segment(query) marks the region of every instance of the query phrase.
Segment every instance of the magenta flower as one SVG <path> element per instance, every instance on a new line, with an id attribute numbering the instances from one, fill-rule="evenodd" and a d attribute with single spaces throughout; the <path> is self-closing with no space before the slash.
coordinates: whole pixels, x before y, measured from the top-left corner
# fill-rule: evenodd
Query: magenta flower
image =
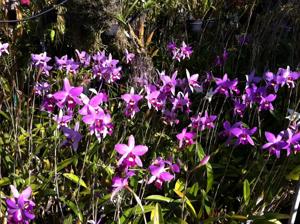
<path id="1" fill-rule="evenodd" d="M 192 92 L 195 90 L 197 92 L 202 92 L 203 90 L 198 81 L 199 74 L 193 74 L 192 77 L 187 69 L 186 68 L 186 73 L 188 84 L 189 87 Z"/>
<path id="2" fill-rule="evenodd" d="M 57 124 L 57 128 L 59 129 L 61 127 L 67 127 L 69 122 L 71 121 L 73 117 L 70 115 L 63 115 L 63 111 L 61 110 L 60 110 L 58 115 L 55 115 L 53 118 L 53 119 Z"/>
<path id="3" fill-rule="evenodd" d="M 250 137 L 256 132 L 257 128 L 255 127 L 251 129 L 249 129 L 245 127 L 241 127 L 239 128 L 233 128 L 231 131 L 231 132 L 234 136 L 238 138 L 236 144 L 236 145 L 243 144 L 241 145 L 250 144 L 253 146 L 255 145 L 253 139 Z"/>
<path id="4" fill-rule="evenodd" d="M 81 98 L 84 105 L 85 104 L 79 111 L 79 114 L 83 115 L 87 115 L 91 113 L 96 113 L 100 111 L 101 109 L 100 105 L 103 103 L 108 101 L 108 97 L 106 93 L 102 92 L 101 92 L 94 96 L 90 99 L 85 95 L 83 94 L 81 94 Z"/>
<path id="5" fill-rule="evenodd" d="M 57 101 L 52 94 L 47 94 L 43 100 L 41 107 L 41 110 L 46 111 L 49 113 L 52 113 L 54 111 L 56 103 L 57 103 Z"/>
<path id="6" fill-rule="evenodd" d="M 166 161 L 161 158 L 157 158 L 152 165 L 149 166 L 149 169 L 152 176 L 150 178 L 148 182 L 148 184 L 150 184 L 154 182 L 155 187 L 159 189 L 161 189 L 164 182 L 168 182 L 174 179 L 174 175 L 167 171 L 167 169 L 172 169 L 167 167 L 166 166 L 166 165 L 170 165 L 168 161 Z"/>
<path id="7" fill-rule="evenodd" d="M 268 71 L 264 75 L 264 79 L 265 79 L 267 83 L 267 87 L 271 87 L 275 92 L 277 92 L 279 88 L 279 86 L 281 83 L 279 76 L 278 76 L 273 73 Z"/>
<path id="8" fill-rule="evenodd" d="M 255 72 L 254 70 L 249 74 L 251 75 L 246 75 L 246 85 L 245 89 L 246 88 L 250 87 L 252 83 L 257 84 L 261 81 L 262 78 L 260 77 L 255 76 Z"/>
<path id="9" fill-rule="evenodd" d="M 291 152 L 291 150 L 294 150 L 294 152 L 298 152 L 300 149 L 300 132 L 296 133 L 296 131 L 289 128 L 285 131 L 283 131 L 279 134 L 282 136 L 283 136 L 284 140 L 285 141 L 287 145 L 283 148 L 287 150 L 287 156 L 289 156 Z"/>
<path id="10" fill-rule="evenodd" d="M 83 122 L 89 125 L 90 130 L 90 134 L 95 134 L 95 135 L 100 142 L 101 140 L 101 139 L 106 137 L 106 135 L 111 135 L 113 131 L 113 126 L 111 122 L 111 117 L 109 113 L 105 113 L 103 109 L 100 108 L 97 112 L 91 112 L 90 114 L 83 116 L 82 121 L 83 119 Z"/>
<path id="11" fill-rule="evenodd" d="M 49 91 L 51 86 L 50 85 L 49 83 L 45 82 L 40 82 L 42 83 L 37 82 L 34 87 L 34 90 L 35 94 L 41 96 L 45 94 Z"/>
<path id="12" fill-rule="evenodd" d="M 12 223 L 18 224 L 22 223 L 27 224 L 32 220 L 34 220 L 35 216 L 33 213 L 33 210 L 35 206 L 35 203 L 31 200 L 29 199 L 32 193 L 32 188 L 28 187 L 20 194 L 17 190 L 13 185 L 10 185 L 11 191 L 13 195 L 12 199 L 11 197 L 6 199 L 8 218 L 8 223 L 14 224 Z"/>
<path id="13" fill-rule="evenodd" d="M 177 113 L 176 115 L 175 111 L 164 110 L 162 111 L 163 115 L 162 117 L 164 124 L 173 126 L 173 124 L 177 124 L 179 123 L 179 119 L 177 117 Z"/>
<path id="14" fill-rule="evenodd" d="M 217 85 L 217 88 L 215 89 L 215 93 L 218 93 L 223 94 L 228 97 L 232 91 L 238 94 L 239 92 L 238 88 L 237 87 L 238 81 L 236 79 L 231 81 L 228 77 L 227 74 L 224 74 L 223 78 L 215 78 L 215 81 Z"/>
<path id="15" fill-rule="evenodd" d="M 95 55 L 93 57 L 95 63 L 93 67 L 93 71 L 94 77 L 99 77 L 100 79 L 104 79 L 106 82 L 111 83 L 112 83 L 120 79 L 121 77 L 121 70 L 122 68 L 118 66 L 119 61 L 115 59 L 113 59 L 111 53 L 107 58 L 104 51 L 100 53 L 99 52 Z"/>
<path id="16" fill-rule="evenodd" d="M 259 109 L 260 111 L 265 110 L 272 110 L 274 109 L 272 103 L 276 98 L 276 95 L 274 94 L 268 94 L 270 95 L 265 96 L 267 97 L 261 96 L 261 99 L 259 103 L 260 105 L 259 104 Z"/>
<path id="17" fill-rule="evenodd" d="M 90 65 L 91 61 L 91 57 L 87 52 L 83 51 L 81 51 L 81 52 L 76 49 L 75 51 L 78 58 L 82 66 L 83 64 L 83 67 L 88 67 Z"/>
<path id="18" fill-rule="evenodd" d="M 130 54 L 126 48 L 125 50 L 125 56 L 126 62 L 127 64 L 131 63 L 135 56 L 135 54 L 131 53 Z"/>
<path id="19" fill-rule="evenodd" d="M 133 135 L 130 135 L 128 141 L 128 145 L 124 144 L 119 144 L 115 145 L 115 150 L 121 155 L 122 155 L 118 162 L 118 166 L 123 165 L 124 165 L 127 167 L 133 167 L 136 165 L 140 166 L 138 167 L 143 167 L 142 162 L 140 158 L 140 156 L 144 155 L 148 150 L 148 147 L 143 145 L 135 145 L 135 140 Z"/>
<path id="20" fill-rule="evenodd" d="M 275 138 L 275 135 L 270 132 L 265 132 L 265 136 L 268 142 L 262 146 L 262 149 L 269 149 L 267 150 L 271 153 L 269 154 L 275 154 L 278 159 L 280 156 L 280 151 L 289 144 L 285 143 L 287 142 L 282 141 L 282 135 L 277 135 Z"/>
<path id="21" fill-rule="evenodd" d="M 178 110 L 182 110 L 180 111 L 187 113 L 187 115 L 190 111 L 190 107 L 191 103 L 187 92 L 185 95 L 181 92 L 178 92 L 177 96 L 176 97 L 172 99 L 172 103 L 173 107 L 172 109 L 173 111 Z"/>
<path id="22" fill-rule="evenodd" d="M 165 104 L 166 98 L 165 94 L 163 94 L 158 90 L 157 90 L 156 86 L 152 85 L 149 85 L 145 87 L 147 94 L 147 96 L 145 97 L 147 100 L 148 106 L 151 110 L 152 105 L 156 111 L 161 110 L 164 108 Z"/>
<path id="23" fill-rule="evenodd" d="M 59 129 L 62 131 L 66 138 L 67 139 L 62 142 L 61 146 L 72 146 L 73 150 L 76 152 L 78 148 L 79 142 L 81 141 L 82 137 L 82 135 L 78 132 L 79 128 L 79 123 L 78 121 L 75 125 L 74 130 L 64 126 Z"/>
<path id="24" fill-rule="evenodd" d="M 246 104 L 240 102 L 239 98 L 238 100 L 235 100 L 234 103 L 234 114 L 236 115 L 240 115 L 238 116 L 243 117 L 244 112 L 246 108 Z"/>
<path id="25" fill-rule="evenodd" d="M 83 87 L 75 87 L 71 86 L 68 79 L 66 77 L 64 80 L 64 85 L 63 90 L 57 92 L 53 94 L 53 97 L 58 101 L 57 105 L 59 106 L 57 107 L 63 108 L 66 103 L 68 105 L 66 106 L 70 109 L 74 109 L 77 104 L 80 105 L 82 105 L 81 99 L 79 97 L 80 95 L 83 91 Z"/>
<path id="26" fill-rule="evenodd" d="M 30 4 L 30 0 L 22 0 L 20 1 L 22 6 L 29 6 Z"/>
<path id="27" fill-rule="evenodd" d="M 180 48 L 180 55 L 182 59 L 189 58 L 193 51 L 192 52 L 192 48 L 183 41 Z"/>
<path id="28" fill-rule="evenodd" d="M 226 62 L 228 58 L 228 53 L 226 49 L 225 48 L 222 55 L 218 55 L 215 60 L 215 64 L 216 66 L 220 66 L 220 67 L 224 65 Z"/>
<path id="29" fill-rule="evenodd" d="M 190 126 L 195 129 L 200 129 L 198 130 L 202 131 L 206 129 L 211 129 L 215 127 L 213 122 L 216 120 L 217 116 L 215 115 L 208 115 L 207 111 L 205 111 L 205 114 L 202 118 L 200 112 L 197 116 L 191 117 L 191 120 L 192 122 Z"/>
<path id="30" fill-rule="evenodd" d="M 177 134 L 176 137 L 179 141 L 179 148 L 181 148 L 194 144 L 194 140 L 192 139 L 197 135 L 193 132 L 187 132 L 187 130 L 188 129 L 184 128 L 181 133 Z"/>
<path id="31" fill-rule="evenodd" d="M 51 59 L 52 58 L 48 57 L 46 52 L 39 54 L 31 54 L 32 63 L 34 67 L 38 68 L 41 73 L 47 75 L 45 76 L 49 76 L 49 71 L 53 68 L 47 64 Z"/>
<path id="32" fill-rule="evenodd" d="M 278 81 L 281 86 L 285 85 L 285 83 L 288 87 L 289 88 L 294 88 L 295 86 L 295 81 L 300 78 L 300 73 L 291 71 L 289 66 L 288 65 L 286 69 L 280 68 L 279 69 L 277 75 L 278 77 Z"/>
<path id="33" fill-rule="evenodd" d="M 111 202 L 115 196 L 116 196 L 116 194 L 127 186 L 128 186 L 128 178 L 123 178 L 119 177 L 115 176 L 117 177 L 113 177 L 112 181 L 112 185 L 113 189 L 111 196 Z"/>
<path id="34" fill-rule="evenodd" d="M 205 155 L 203 159 L 200 161 L 200 165 L 202 166 L 206 165 L 209 161 L 210 160 L 210 156 L 209 155 Z"/>
<path id="35" fill-rule="evenodd" d="M 162 92 L 167 93 L 165 94 L 172 93 L 174 96 L 175 94 L 175 90 L 177 82 L 176 78 L 177 74 L 177 71 L 174 72 L 172 76 L 172 77 L 165 75 L 165 74 L 164 70 L 163 72 L 159 73 L 160 78 L 163 83 L 163 86 L 161 88 Z"/>
<path id="36" fill-rule="evenodd" d="M 136 113 L 140 111 L 138 106 L 138 102 L 144 97 L 138 94 L 134 94 L 134 88 L 131 88 L 131 89 L 130 93 L 124 94 L 120 97 L 126 102 L 125 115 L 125 116 L 133 118 L 135 114 Z"/>
<path id="37" fill-rule="evenodd" d="M 2 54 L 9 54 L 8 49 L 9 44 L 7 43 L 3 43 L 3 45 L 0 41 L 0 56 L 2 56 Z"/>

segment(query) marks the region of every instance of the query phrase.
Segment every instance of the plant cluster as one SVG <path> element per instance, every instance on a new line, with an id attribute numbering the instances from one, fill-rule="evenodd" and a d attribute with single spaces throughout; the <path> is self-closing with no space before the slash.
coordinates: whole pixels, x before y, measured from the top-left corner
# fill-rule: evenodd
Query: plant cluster
<path id="1" fill-rule="evenodd" d="M 6 80 L 1 76 L 1 85 L 5 98 L 1 115 L 5 118 L 1 132 L 1 163 L 3 167 L 1 175 L 0 186 L 10 185 L 13 198 L 1 191 L 6 205 L 0 207 L 1 211 L 8 223 L 26 223 L 48 219 L 55 214 L 63 214 L 65 224 L 77 219 L 81 222 L 98 223 L 127 223 L 136 218 L 136 223 L 152 221 L 158 224 L 170 219 L 170 223 L 221 222 L 235 223 L 235 220 L 271 220 L 286 217 L 282 215 L 264 215 L 277 210 L 274 205 L 281 202 L 268 199 L 274 194 L 280 194 L 285 183 L 270 176 L 275 170 L 267 168 L 269 164 L 275 164 L 276 160 L 287 158 L 295 159 L 300 148 L 299 115 L 296 111 L 289 109 L 288 124 L 276 134 L 263 124 L 276 110 L 276 104 L 281 92 L 286 90 L 297 96 L 299 73 L 288 68 L 279 68 L 277 74 L 267 70 L 261 78 L 253 72 L 244 79 L 230 78 L 228 74 L 218 77 L 209 72 L 205 75 L 191 74 L 187 68 L 184 73 L 177 70 L 157 72 L 157 78 L 154 82 L 146 77 L 134 89 L 128 82 L 131 63 L 136 59 L 135 54 L 126 50 L 121 61 L 103 51 L 90 54 L 84 51 L 76 50 L 74 58 L 67 56 L 50 58 L 46 52 L 31 55 L 30 73 L 35 80 L 28 94 L 30 100 L 24 101 L 22 107 L 32 108 L 15 118 L 16 110 L 11 104 Z M 242 172 L 236 176 L 242 176 L 243 196 L 242 200 L 237 196 L 225 195 L 225 202 L 217 197 L 224 197 L 227 185 L 232 186 L 236 180 L 232 165 L 246 163 L 241 166 Z M 183 42 L 179 48 L 173 41 L 168 47 L 171 58 L 178 63 L 193 56 L 192 47 Z M 8 53 L 9 43 L 0 44 L 0 55 L 5 64 Z M 267 187 L 270 183 L 280 183 L 277 188 L 260 191 L 256 185 Z M 297 171 L 284 169 L 283 177 L 289 172 L 289 179 L 297 179 Z M 224 62 L 229 58 L 225 49 L 215 66 L 220 66 L 220 59 Z M 287 108 L 298 107 L 300 102 L 297 98 L 288 104 Z M 258 199 L 264 191 L 267 195 L 262 205 Z M 14 136 L 13 144 L 9 144 L 9 132 Z M 241 154 L 237 162 L 233 160 L 235 153 Z M 13 131 L 6 127 L 9 122 L 13 122 Z M 27 187 L 22 193 L 18 193 L 17 188 Z M 222 158 L 228 158 L 224 168 Z M 259 170 L 252 168 L 258 163 Z M 227 184 L 223 183 L 225 178 L 229 178 Z M 254 173 L 260 170 L 259 177 Z M 128 138 L 128 144 L 123 143 Z M 63 188 L 66 183 L 68 189 Z M 242 214 L 235 216 L 235 212 Z"/>

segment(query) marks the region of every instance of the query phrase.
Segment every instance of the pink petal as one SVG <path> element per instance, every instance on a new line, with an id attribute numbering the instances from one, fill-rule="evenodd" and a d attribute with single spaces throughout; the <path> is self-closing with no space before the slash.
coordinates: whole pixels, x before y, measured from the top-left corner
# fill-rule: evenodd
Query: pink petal
<path id="1" fill-rule="evenodd" d="M 68 94 L 66 93 L 68 92 L 63 91 L 59 91 L 55 93 L 54 92 L 53 97 L 57 100 L 62 100 L 66 98 Z"/>
<path id="2" fill-rule="evenodd" d="M 136 164 L 141 167 L 143 166 L 142 163 L 142 162 L 139 156 L 136 156 L 135 159 Z"/>
<path id="3" fill-rule="evenodd" d="M 71 88 L 71 86 L 69 81 L 66 77 L 63 82 L 64 82 L 64 90 L 68 92 L 69 92 L 69 91 Z"/>
<path id="4" fill-rule="evenodd" d="M 265 136 L 268 141 L 274 143 L 276 139 L 274 135 L 275 134 L 273 134 L 270 132 L 265 132 Z"/>
<path id="5" fill-rule="evenodd" d="M 28 187 L 24 190 L 23 191 L 20 196 L 22 196 L 26 199 L 27 199 L 31 196 L 32 192 L 32 191 L 31 187 Z"/>
<path id="6" fill-rule="evenodd" d="M 72 88 L 69 92 L 70 92 L 70 95 L 75 96 L 79 96 L 83 91 L 83 87 L 76 87 Z"/>
<path id="7" fill-rule="evenodd" d="M 135 145 L 135 140 L 133 135 L 130 135 L 128 141 L 128 146 L 130 149 L 130 151 L 134 149 Z"/>
<path id="8" fill-rule="evenodd" d="M 141 156 L 145 154 L 148 150 L 148 147 L 143 145 L 138 145 L 134 147 L 132 151 L 134 155 Z"/>
<path id="9" fill-rule="evenodd" d="M 160 178 L 165 181 L 169 181 L 173 179 L 175 177 L 173 175 L 168 172 L 163 172 L 162 174 L 161 172 Z"/>
<path id="10" fill-rule="evenodd" d="M 115 150 L 120 154 L 122 155 L 128 152 L 129 152 L 129 147 L 125 144 L 116 144 L 115 146 Z"/>
<path id="11" fill-rule="evenodd" d="M 12 193 L 15 198 L 18 198 L 20 194 L 19 193 L 15 186 L 11 185 L 10 184 L 10 188 Z"/>

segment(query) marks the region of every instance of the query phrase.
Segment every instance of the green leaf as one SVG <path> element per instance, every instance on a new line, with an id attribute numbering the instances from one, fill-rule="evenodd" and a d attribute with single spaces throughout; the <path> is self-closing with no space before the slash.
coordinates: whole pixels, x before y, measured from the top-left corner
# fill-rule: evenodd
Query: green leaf
<path id="1" fill-rule="evenodd" d="M 74 212 L 81 222 L 83 222 L 83 215 L 82 213 L 79 209 L 74 202 L 60 198 L 63 202 L 65 204 Z"/>
<path id="2" fill-rule="evenodd" d="M 194 218 L 197 218 L 197 215 L 195 209 L 192 204 L 190 200 L 181 192 L 177 190 L 174 189 L 174 191 L 181 199 L 185 201 L 188 206 L 189 209 L 191 214 Z"/>
<path id="3" fill-rule="evenodd" d="M 207 180 L 206 193 L 208 193 L 212 188 L 214 180 L 213 173 L 212 165 L 209 163 L 207 163 L 206 166 L 207 176 Z"/>
<path id="4" fill-rule="evenodd" d="M 139 205 L 136 205 L 135 207 L 127 209 L 122 215 L 122 216 L 119 221 L 120 221 L 121 224 L 125 223 L 129 220 L 132 215 L 140 215 L 144 213 L 148 213 L 152 211 L 156 207 L 153 205 L 149 205 L 143 206 L 143 212 Z"/>
<path id="5" fill-rule="evenodd" d="M 143 199 L 145 199 L 146 200 L 153 201 L 157 201 L 168 202 L 169 203 L 174 201 L 174 199 L 167 197 L 159 195 L 151 195 L 149 196 Z"/>
<path id="6" fill-rule="evenodd" d="M 54 42 L 55 34 L 55 30 L 52 29 L 50 32 L 50 38 L 51 42 Z"/>
<path id="7" fill-rule="evenodd" d="M 156 203 L 155 209 L 153 211 L 153 216 L 151 220 L 153 220 L 153 224 L 164 224 L 163 213 L 162 215 L 161 207 L 159 203 Z"/>
<path id="8" fill-rule="evenodd" d="M 11 184 L 10 183 L 10 179 L 8 177 L 4 177 L 0 179 L 0 187 L 7 185 Z"/>
<path id="9" fill-rule="evenodd" d="M 69 215 L 68 218 L 64 219 L 64 220 L 63 224 L 72 224 L 73 223 L 73 219 L 72 215 Z"/>
<path id="10" fill-rule="evenodd" d="M 78 159 L 78 156 L 76 155 L 72 157 L 65 160 L 64 160 L 58 164 L 57 168 L 57 172 L 61 171 L 63 169 L 72 163 L 77 159 Z"/>
<path id="11" fill-rule="evenodd" d="M 243 194 L 245 205 L 248 205 L 250 198 L 250 185 L 248 180 L 246 180 L 248 179 L 244 180 L 243 185 Z"/>
<path id="12" fill-rule="evenodd" d="M 75 174 L 71 173 L 64 173 L 63 176 L 77 184 L 79 184 L 83 187 L 87 189 L 88 189 L 88 188 L 85 182 L 77 176 Z"/>
<path id="13" fill-rule="evenodd" d="M 174 189 L 180 192 L 184 189 L 184 184 L 185 186 L 184 180 L 181 178 L 180 178 L 176 181 L 175 186 L 175 188 Z"/>
<path id="14" fill-rule="evenodd" d="M 300 165 L 296 166 L 286 177 L 286 179 L 291 180 L 299 180 L 300 174 Z"/>

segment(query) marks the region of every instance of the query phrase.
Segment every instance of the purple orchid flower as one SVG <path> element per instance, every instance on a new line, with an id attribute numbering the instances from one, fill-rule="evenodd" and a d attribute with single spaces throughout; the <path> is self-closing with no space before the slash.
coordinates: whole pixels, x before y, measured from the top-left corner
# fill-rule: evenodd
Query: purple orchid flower
<path id="1" fill-rule="evenodd" d="M 67 127 L 69 122 L 71 121 L 73 117 L 70 115 L 63 115 L 63 111 L 61 110 L 60 110 L 58 115 L 55 115 L 53 118 L 53 119 L 57 124 L 57 128 L 59 129 L 61 127 Z"/>
<path id="2" fill-rule="evenodd" d="M 236 128 L 242 128 L 242 122 L 237 122 L 232 125 L 231 126 L 230 122 L 226 121 L 223 124 L 224 130 L 220 132 L 220 136 L 225 137 L 227 137 L 227 139 L 225 143 L 225 145 L 229 145 L 232 139 L 235 137 L 233 133 L 231 132 Z"/>
<path id="3" fill-rule="evenodd" d="M 268 94 L 270 95 L 265 96 L 267 97 L 261 96 L 261 99 L 259 103 L 260 104 L 259 107 L 259 111 L 266 110 L 273 110 L 274 108 L 272 104 L 272 102 L 276 99 L 276 95 L 274 94 Z"/>
<path id="4" fill-rule="evenodd" d="M 111 135 L 113 131 L 113 126 L 111 122 L 111 117 L 109 113 L 105 113 L 103 109 L 101 108 L 96 112 L 98 113 L 90 111 L 90 114 L 83 116 L 82 121 L 87 124 L 89 125 L 90 130 L 90 134 L 95 134 L 95 135 L 100 142 L 101 140 L 101 139 L 106 137 L 106 135 Z"/>
<path id="5" fill-rule="evenodd" d="M 262 146 L 262 149 L 268 149 L 269 153 L 271 154 L 275 154 L 278 159 L 280 157 L 280 153 L 283 148 L 285 148 L 288 144 L 286 142 L 282 141 L 282 135 L 277 135 L 275 138 L 275 135 L 273 133 L 269 132 L 265 132 L 265 136 L 268 142 Z"/>
<path id="6" fill-rule="evenodd" d="M 217 116 L 215 115 L 208 115 L 207 111 L 205 111 L 205 115 L 202 117 L 201 118 L 201 113 L 193 117 L 191 117 L 191 120 L 192 122 L 190 126 L 195 129 L 200 129 L 198 130 L 202 131 L 206 129 L 211 129 L 215 127 L 213 122 L 216 120 Z"/>
<path id="7" fill-rule="evenodd" d="M 68 57 L 69 56 L 65 55 L 60 58 L 55 56 L 55 61 L 58 69 L 61 70 L 65 69 L 67 64 L 68 58 Z"/>
<path id="8" fill-rule="evenodd" d="M 239 94 L 239 91 L 237 87 L 238 82 L 237 79 L 231 81 L 228 77 L 227 73 L 226 75 L 225 73 L 222 79 L 218 78 L 215 78 L 215 81 L 217 85 L 217 88 L 215 89 L 215 93 L 219 93 L 225 95 L 227 97 L 229 97 L 230 93 L 230 91 L 232 91 L 238 94 Z"/>
<path id="9" fill-rule="evenodd" d="M 288 144 L 283 148 L 287 150 L 287 156 L 289 156 L 291 152 L 291 150 L 294 150 L 294 152 L 298 152 L 300 149 L 300 132 L 296 133 L 297 132 L 292 130 L 292 129 L 289 128 L 285 131 L 283 131 L 279 134 L 286 140 L 284 141 Z"/>
<path id="10" fill-rule="evenodd" d="M 178 124 L 179 122 L 179 118 L 178 120 L 177 115 L 175 111 L 165 110 L 162 111 L 163 114 L 162 119 L 164 124 L 168 125 L 173 126 L 173 124 Z"/>
<path id="11" fill-rule="evenodd" d="M 91 56 L 85 51 L 81 51 L 80 53 L 80 51 L 76 49 L 75 51 L 78 58 L 82 66 L 83 64 L 83 67 L 87 67 L 90 66 L 91 60 Z"/>
<path id="12" fill-rule="evenodd" d="M 220 67 L 224 65 L 226 62 L 228 58 L 228 52 L 225 48 L 222 54 L 223 55 L 218 55 L 215 60 L 215 64 L 216 66 L 220 66 Z"/>
<path id="13" fill-rule="evenodd" d="M 169 165 L 166 161 L 161 158 L 157 158 L 152 165 L 149 166 L 149 169 L 152 176 L 150 178 L 148 182 L 148 184 L 150 184 L 154 182 L 155 187 L 159 189 L 161 189 L 164 182 L 168 182 L 174 179 L 174 175 L 173 175 L 169 172 L 167 170 L 166 164 Z"/>
<path id="14" fill-rule="evenodd" d="M 8 50 L 9 44 L 7 43 L 3 43 L 3 45 L 0 41 L 0 56 L 4 55 L 5 54 L 9 54 Z"/>
<path id="15" fill-rule="evenodd" d="M 202 92 L 203 90 L 203 89 L 198 82 L 198 80 L 199 74 L 193 74 L 191 77 L 189 72 L 186 68 L 186 72 L 188 84 L 189 87 L 192 92 L 195 90 L 195 92 Z"/>
<path id="16" fill-rule="evenodd" d="M 176 78 L 177 76 L 177 71 L 174 72 L 172 76 L 172 77 L 165 75 L 165 74 L 164 70 L 163 72 L 159 73 L 160 78 L 163 83 L 163 86 L 161 87 L 161 91 L 167 94 L 169 93 L 173 93 L 171 94 L 175 95 L 175 90 L 177 82 Z"/>
<path id="17" fill-rule="evenodd" d="M 192 48 L 183 41 L 180 48 L 180 55 L 182 59 L 189 58 L 193 51 Z"/>
<path id="18" fill-rule="evenodd" d="M 42 83 L 37 82 L 34 87 L 34 90 L 35 94 L 41 96 L 45 94 L 49 91 L 51 86 L 50 85 L 49 83 L 45 82 L 40 82 Z"/>
<path id="19" fill-rule="evenodd" d="M 35 204 L 32 200 L 28 199 L 30 198 L 32 193 L 32 188 L 28 187 L 20 193 L 18 191 L 13 185 L 10 185 L 11 191 L 13 195 L 13 197 L 11 198 L 7 198 L 6 201 L 8 217 L 8 223 L 14 224 L 12 223 L 21 224 L 19 223 L 29 224 L 30 221 L 35 219 L 35 215 L 33 214 L 33 210 L 35 206 Z"/>
<path id="20" fill-rule="evenodd" d="M 252 83 L 257 84 L 261 81 L 262 78 L 260 77 L 255 76 L 255 72 L 254 70 L 248 75 L 246 75 L 246 87 L 245 87 L 246 89 L 250 87 Z"/>
<path id="21" fill-rule="evenodd" d="M 135 140 L 133 135 L 130 135 L 128 141 L 128 145 L 124 144 L 119 144 L 115 145 L 115 150 L 121 155 L 122 155 L 118 162 L 118 166 L 120 166 L 122 164 L 126 166 L 127 167 L 133 167 L 137 164 L 140 168 L 141 167 L 143 166 L 140 156 L 144 155 L 148 150 L 148 147 L 144 145 L 135 145 Z"/>
<path id="22" fill-rule="evenodd" d="M 125 50 L 125 55 L 126 63 L 129 64 L 130 64 L 135 57 L 135 54 L 131 53 L 130 54 L 126 48 Z"/>
<path id="23" fill-rule="evenodd" d="M 297 72 L 293 72 L 291 71 L 289 66 L 288 65 L 286 69 L 280 68 L 279 69 L 277 74 L 279 82 L 281 85 L 282 86 L 286 84 L 288 87 L 289 88 L 294 88 L 295 86 L 295 81 L 300 78 L 300 74 Z"/>
<path id="24" fill-rule="evenodd" d="M 197 135 L 193 132 L 187 132 L 187 128 L 184 128 L 181 133 L 177 134 L 176 137 L 179 141 L 179 148 L 181 148 L 194 144 L 194 140 L 192 139 Z"/>
<path id="25" fill-rule="evenodd" d="M 238 99 L 234 101 L 234 114 L 237 115 L 239 115 L 242 119 L 245 110 L 246 108 L 246 104 L 242 103 L 241 103 L 239 99 Z"/>
<path id="26" fill-rule="evenodd" d="M 251 129 L 249 129 L 245 127 L 241 127 L 239 128 L 235 128 L 231 129 L 231 132 L 234 136 L 238 138 L 236 144 L 236 145 L 240 145 L 240 144 L 244 145 L 247 144 L 251 144 L 253 147 L 255 144 L 252 138 L 250 137 L 257 131 L 257 127 L 255 127 Z"/>
<path id="27" fill-rule="evenodd" d="M 39 54 L 31 54 L 32 63 L 34 67 L 38 68 L 41 73 L 47 76 L 49 76 L 49 72 L 52 68 L 52 66 L 50 66 L 47 64 L 51 59 L 52 58 L 48 57 L 46 52 Z"/>
<path id="28" fill-rule="evenodd" d="M 74 130 L 71 129 L 67 127 L 63 126 L 59 129 L 62 131 L 66 138 L 66 140 L 65 140 L 61 143 L 61 147 L 64 146 L 72 146 L 73 150 L 76 152 L 78 148 L 79 142 L 81 141 L 82 137 L 82 135 L 78 132 L 79 128 L 79 122 L 76 122 L 74 129 Z"/>
<path id="29" fill-rule="evenodd" d="M 130 93 L 124 94 L 120 97 L 126 102 L 125 115 L 125 116 L 133 118 L 135 114 L 136 113 L 140 111 L 138 106 L 138 102 L 144 97 L 138 94 L 134 94 L 134 88 L 131 88 L 131 89 Z"/>
<path id="30" fill-rule="evenodd" d="M 99 112 L 101 109 L 100 105 L 103 103 L 108 101 L 108 97 L 106 93 L 102 92 L 98 93 L 90 99 L 85 95 L 83 94 L 80 95 L 83 103 L 85 105 L 79 110 L 79 114 L 83 115 L 87 115 L 94 112 L 95 113 Z"/>
<path id="31" fill-rule="evenodd" d="M 166 98 L 165 94 L 163 94 L 158 90 L 157 90 L 156 86 L 152 85 L 149 85 L 145 87 L 147 94 L 147 96 L 145 97 L 147 100 L 148 106 L 150 110 L 152 106 L 153 106 L 156 111 L 162 110 L 164 108 L 165 104 Z"/>
<path id="32" fill-rule="evenodd" d="M 278 76 L 273 73 L 268 71 L 264 75 L 264 79 L 265 79 L 267 83 L 267 87 L 271 87 L 275 92 L 277 92 L 281 83 L 281 82 Z"/>
<path id="33" fill-rule="evenodd" d="M 53 97 L 58 101 L 57 105 L 59 108 L 63 108 L 66 103 L 67 105 L 67 107 L 72 110 L 73 109 L 74 109 L 77 104 L 80 105 L 82 105 L 81 99 L 79 97 L 80 95 L 83 91 L 83 87 L 75 87 L 71 86 L 69 81 L 66 77 L 64 80 L 64 85 L 63 90 L 57 92 L 53 94 Z"/>
<path id="34" fill-rule="evenodd" d="M 113 189 L 111 196 L 111 201 L 113 200 L 117 193 L 123 189 L 127 186 L 128 186 L 128 177 L 124 178 L 119 177 L 115 176 L 117 177 L 113 177 L 112 181 L 112 185 Z"/>
<path id="35" fill-rule="evenodd" d="M 170 44 L 169 42 L 167 46 L 168 50 L 172 51 L 170 52 L 176 51 L 177 46 L 175 42 L 170 42 Z"/>
<path id="36" fill-rule="evenodd" d="M 46 111 L 49 113 L 52 113 L 54 111 L 55 107 L 55 106 L 57 103 L 57 101 L 52 94 L 47 94 L 43 100 L 41 107 L 41 110 Z"/>
<path id="37" fill-rule="evenodd" d="M 173 98 L 172 102 L 173 106 L 172 110 L 174 111 L 178 109 L 187 114 L 189 114 L 190 110 L 190 108 L 191 102 L 189 98 L 188 93 L 185 94 L 185 96 L 182 92 L 178 92 L 177 97 L 175 98 Z"/>

